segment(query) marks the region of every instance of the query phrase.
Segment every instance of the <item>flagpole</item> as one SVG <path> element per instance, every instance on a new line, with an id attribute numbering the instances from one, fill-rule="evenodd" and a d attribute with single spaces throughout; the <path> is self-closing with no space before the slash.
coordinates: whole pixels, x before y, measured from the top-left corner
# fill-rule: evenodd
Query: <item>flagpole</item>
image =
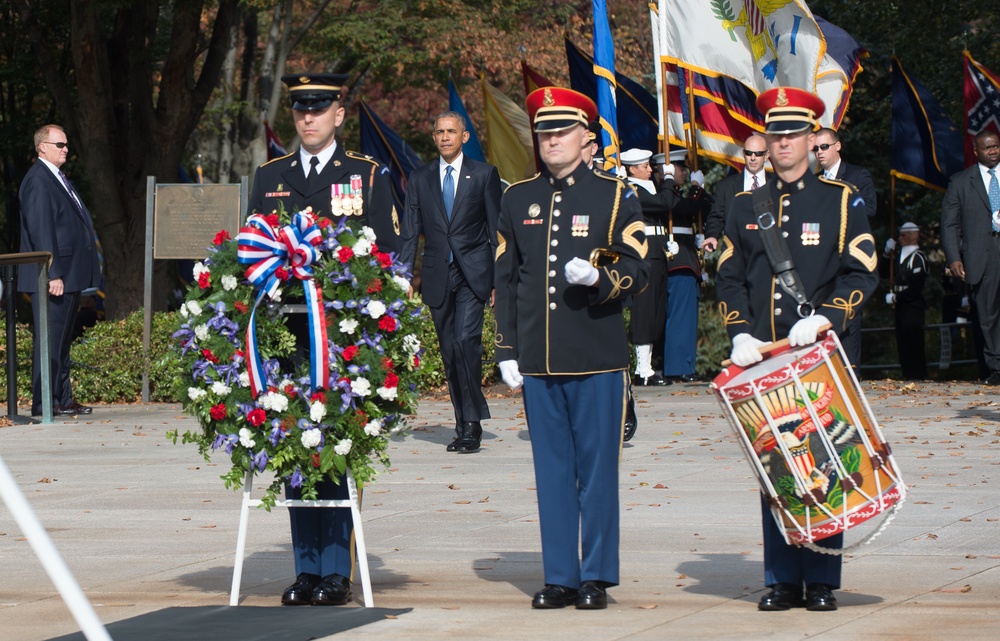
<path id="1" fill-rule="evenodd" d="M 669 101 L 667 84 L 666 79 L 666 62 L 662 59 L 666 54 L 667 49 L 666 34 L 666 21 L 665 0 L 658 0 L 658 6 L 657 15 L 659 30 L 659 44 L 660 56 L 657 61 L 660 71 L 662 83 L 661 92 L 662 101 L 661 130 L 663 131 L 661 152 L 669 155 Z"/>
<path id="2" fill-rule="evenodd" d="M 692 171 L 698 171 L 697 140 L 696 134 L 697 120 L 695 113 L 695 107 L 694 94 L 692 86 L 692 73 L 690 69 L 685 69 L 686 80 L 686 86 L 688 97 L 688 109 L 690 124 L 688 129 L 689 135 L 686 136 L 687 139 L 691 166 Z"/>
<path id="3" fill-rule="evenodd" d="M 658 125 L 659 145 L 658 152 L 662 152 L 664 143 L 666 139 L 666 129 L 667 123 L 665 105 L 666 97 L 664 91 L 664 73 L 663 64 L 661 60 L 660 33 L 658 18 L 659 14 L 658 7 L 650 1 L 649 5 L 654 61 L 654 69 L 658 106 L 660 113 Z"/>
<path id="4" fill-rule="evenodd" d="M 895 213 L 896 201 L 895 197 L 896 179 L 895 175 L 891 174 L 890 178 L 891 190 L 891 197 L 889 235 L 892 239 L 895 228 Z M 890 291 L 894 291 L 894 277 L 895 249 L 890 254 L 889 277 L 889 285 Z"/>

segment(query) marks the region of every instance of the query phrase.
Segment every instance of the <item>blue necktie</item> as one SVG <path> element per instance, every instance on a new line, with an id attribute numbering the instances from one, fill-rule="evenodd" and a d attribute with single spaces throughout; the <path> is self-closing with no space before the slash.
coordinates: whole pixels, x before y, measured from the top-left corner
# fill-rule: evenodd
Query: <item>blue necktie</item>
<path id="1" fill-rule="evenodd" d="M 86 223 L 86 218 L 83 211 L 81 203 L 80 203 L 72 186 L 65 174 L 60 170 L 58 174 L 69 194 L 75 210 L 79 217 Z"/>
<path id="2" fill-rule="evenodd" d="M 454 168 L 450 165 L 446 167 L 446 174 L 443 183 L 443 192 L 442 194 L 444 202 L 446 214 L 450 222 L 451 218 L 455 195 L 455 185 L 453 175 Z"/>
<path id="3" fill-rule="evenodd" d="M 990 204 L 991 214 L 1000 210 L 1000 183 L 997 178 L 995 168 L 990 168 L 988 171 L 990 178 L 988 193 Z M 999 231 L 996 224 L 993 224 L 994 231 Z"/>

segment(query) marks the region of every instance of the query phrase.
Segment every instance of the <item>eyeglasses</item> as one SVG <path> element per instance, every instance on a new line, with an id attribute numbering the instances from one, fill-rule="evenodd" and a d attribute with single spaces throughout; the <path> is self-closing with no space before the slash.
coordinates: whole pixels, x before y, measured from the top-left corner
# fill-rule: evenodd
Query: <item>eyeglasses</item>
<path id="1" fill-rule="evenodd" d="M 812 148 L 812 150 L 814 153 L 821 150 L 824 151 L 828 150 L 828 149 L 834 145 L 834 144 L 829 143 L 825 143 L 823 144 L 817 145 Z"/>
<path id="2" fill-rule="evenodd" d="M 743 150 L 743 154 L 748 157 L 764 157 L 768 151 L 761 151 Z"/>
<path id="3" fill-rule="evenodd" d="M 60 142 L 42 141 L 41 145 L 42 144 L 51 144 L 55 146 L 59 149 L 62 149 L 67 147 L 68 146 L 68 142 Z"/>

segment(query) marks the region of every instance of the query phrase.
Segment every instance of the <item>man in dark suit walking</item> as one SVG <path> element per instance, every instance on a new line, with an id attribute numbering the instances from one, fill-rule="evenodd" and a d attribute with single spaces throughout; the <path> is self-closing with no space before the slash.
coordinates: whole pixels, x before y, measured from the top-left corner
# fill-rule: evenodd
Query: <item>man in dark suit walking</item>
<path id="1" fill-rule="evenodd" d="M 50 252 L 52 256 L 48 282 L 50 366 L 53 413 L 57 415 L 91 414 L 92 409 L 78 403 L 73 396 L 70 380 L 70 349 L 81 292 L 98 284 L 100 280 L 100 269 L 93 225 L 90 214 L 79 195 L 61 169 L 68 156 L 67 136 L 61 127 L 49 124 L 42 127 L 34 134 L 34 143 L 39 159 L 27 172 L 19 190 L 21 217 L 20 252 Z M 35 334 L 32 379 L 32 416 L 40 415 L 42 410 L 38 284 L 38 265 L 20 265 L 18 272 L 18 291 L 29 293 L 32 303 Z"/>
<path id="2" fill-rule="evenodd" d="M 767 141 L 761 134 L 753 133 L 744 141 L 743 152 L 745 166 L 743 171 L 726 177 L 715 185 L 715 198 L 712 209 L 706 221 L 704 233 L 706 237 L 701 248 L 706 252 L 714 252 L 725 227 L 725 219 L 729 206 L 737 194 L 755 189 L 766 183 L 766 172 L 764 168 L 767 161 Z"/>
<path id="3" fill-rule="evenodd" d="M 974 148 L 978 163 L 954 175 L 951 179 L 942 204 L 941 239 L 951 273 L 962 278 L 970 285 L 984 338 L 984 353 L 986 364 L 991 372 L 985 380 L 986 385 L 1000 385 L 1000 260 L 1000 182 L 998 164 L 1000 160 L 1000 138 L 993 131 L 982 131 L 975 137 Z"/>
<path id="4" fill-rule="evenodd" d="M 499 174 L 495 167 L 464 157 L 462 146 L 469 138 L 464 118 L 459 113 L 448 111 L 436 117 L 433 138 L 440 155 L 438 159 L 416 170 L 409 176 L 403 221 L 401 261 L 412 266 L 415 262 L 419 234 L 422 230 L 425 238 L 421 278 L 421 289 L 424 301 L 430 309 L 438 337 L 452 404 L 455 410 L 457 438 L 447 446 L 448 451 L 471 453 L 479 450 L 482 436 L 481 420 L 491 417 L 482 389 L 482 333 L 485 303 L 493 304 L 493 266 L 501 193 Z"/>

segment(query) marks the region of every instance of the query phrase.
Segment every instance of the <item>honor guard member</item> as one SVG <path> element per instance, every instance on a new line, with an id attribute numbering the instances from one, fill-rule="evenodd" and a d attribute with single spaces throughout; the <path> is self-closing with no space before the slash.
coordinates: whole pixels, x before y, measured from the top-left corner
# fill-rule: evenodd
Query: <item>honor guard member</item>
<path id="1" fill-rule="evenodd" d="M 375 231 L 377 245 L 385 252 L 399 252 L 400 221 L 394 206 L 388 169 L 372 157 L 345 150 L 336 138 L 337 129 L 342 125 L 346 114 L 341 102 L 347 74 L 287 74 L 281 80 L 289 89 L 293 119 L 301 144 L 297 151 L 263 164 L 256 169 L 247 213 L 272 213 L 282 206 L 290 215 L 310 206 L 315 214 L 335 220 L 346 216 L 356 230 L 366 224 Z"/>
<path id="2" fill-rule="evenodd" d="M 824 104 L 815 94 L 791 87 L 779 87 L 760 94 L 756 105 L 765 116 L 765 133 L 775 177 L 757 191 L 737 194 L 727 216 L 716 282 L 720 311 L 733 344 L 731 359 L 738 366 L 747 367 L 762 360 L 759 346 L 787 337 L 794 347 L 815 342 L 820 326 L 830 323 L 838 333 L 843 332 L 861 304 L 872 294 L 878 283 L 876 250 L 862 203 L 851 184 L 819 178 L 809 170 L 809 153 Z M 804 547 L 787 544 L 766 503 L 762 497 L 765 583 L 771 590 L 759 601 L 759 610 L 783 610 L 803 605 L 810 610 L 834 610 L 837 606 L 832 591 L 840 587 L 841 555 L 819 553 Z M 775 221 L 797 269 L 809 304 L 798 307 L 793 297 L 779 286 L 764 248 L 757 216 L 754 212 L 753 194 L 763 190 L 770 196 Z M 821 540 L 817 545 L 838 549 L 844 544 L 842 534 Z"/>
<path id="3" fill-rule="evenodd" d="M 696 238 L 696 227 L 707 207 L 703 189 L 691 187 L 687 197 L 679 197 L 668 217 L 667 230 L 667 309 L 663 345 L 664 355 L 663 374 L 666 379 L 690 383 L 698 380 L 695 370 L 696 362 L 699 287 L 702 275 Z M 671 164 L 664 169 L 665 182 L 670 180 L 670 168 L 674 166 L 673 179 L 676 185 L 682 185 L 686 182 L 688 169 L 685 164 L 687 150 L 670 151 Z"/>
<path id="4" fill-rule="evenodd" d="M 666 251 L 668 215 L 681 198 L 675 189 L 672 176 L 658 186 L 653 182 L 650 160 L 653 155 L 651 151 L 633 148 L 621 153 L 621 160 L 625 167 L 629 183 L 637 193 L 645 225 L 646 240 L 650 249 L 646 257 L 649 264 L 649 279 L 647 288 L 641 293 L 632 297 L 632 309 L 629 325 L 629 338 L 635 349 L 636 365 L 632 384 L 644 386 L 669 384 L 662 375 L 655 372 L 652 366 L 652 354 L 654 349 L 662 349 L 667 310 L 667 258 Z"/>
<path id="5" fill-rule="evenodd" d="M 618 465 L 626 400 L 628 348 L 622 316 L 622 298 L 642 291 L 647 281 L 645 226 L 636 194 L 621 180 L 601 175 L 585 167 L 580 154 L 587 142 L 587 123 L 596 118 L 596 105 L 581 93 L 558 87 L 545 87 L 528 94 L 527 109 L 536 135 L 542 171 L 532 178 L 512 185 L 502 197 L 496 256 L 496 356 L 503 380 L 514 389 L 524 386 L 523 396 L 534 461 L 542 545 L 545 586 L 532 599 L 533 608 L 603 609 L 607 606 L 606 588 L 619 584 L 619 522 Z"/>
<path id="6" fill-rule="evenodd" d="M 922 292 L 927 278 L 927 258 L 918 246 L 920 227 L 909 221 L 899 228 L 899 260 L 895 260 L 892 289 L 886 296 L 886 303 L 894 307 L 896 341 L 903 377 L 908 380 L 922 380 L 927 378 L 927 371 L 925 347 L 925 318 L 926 302 Z M 897 244 L 891 238 L 887 241 L 884 255 L 891 260 L 897 259 L 893 251 Z"/>

